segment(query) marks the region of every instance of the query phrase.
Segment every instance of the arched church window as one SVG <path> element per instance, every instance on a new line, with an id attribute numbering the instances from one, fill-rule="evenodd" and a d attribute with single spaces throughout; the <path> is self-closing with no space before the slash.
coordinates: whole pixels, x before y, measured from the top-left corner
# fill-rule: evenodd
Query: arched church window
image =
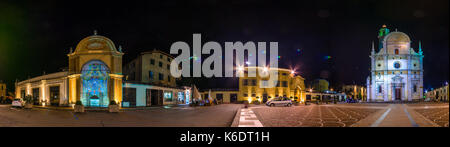
<path id="1" fill-rule="evenodd" d="M 382 86 L 380 85 L 378 85 L 378 93 L 382 93 Z"/>
<path id="2" fill-rule="evenodd" d="M 413 88 L 414 93 L 418 92 L 417 91 L 417 85 L 414 85 Z"/>
<path id="3" fill-rule="evenodd" d="M 395 49 L 395 54 L 398 55 L 399 53 L 399 49 Z"/>

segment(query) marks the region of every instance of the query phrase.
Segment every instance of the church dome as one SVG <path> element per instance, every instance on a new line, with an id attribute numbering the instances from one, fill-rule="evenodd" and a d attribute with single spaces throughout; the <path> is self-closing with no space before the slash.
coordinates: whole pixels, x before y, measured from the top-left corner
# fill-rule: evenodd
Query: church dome
<path id="1" fill-rule="evenodd" d="M 409 36 L 402 32 L 392 32 L 390 33 L 385 37 L 385 41 L 388 42 L 408 42 L 409 44 L 410 40 Z"/>
<path id="2" fill-rule="evenodd" d="M 92 51 L 97 52 L 117 52 L 117 50 L 113 42 L 109 38 L 99 35 L 95 34 L 87 37 L 81 40 L 78 44 L 75 50 L 75 52 L 79 52 L 77 53 L 84 52 L 88 52 Z"/>

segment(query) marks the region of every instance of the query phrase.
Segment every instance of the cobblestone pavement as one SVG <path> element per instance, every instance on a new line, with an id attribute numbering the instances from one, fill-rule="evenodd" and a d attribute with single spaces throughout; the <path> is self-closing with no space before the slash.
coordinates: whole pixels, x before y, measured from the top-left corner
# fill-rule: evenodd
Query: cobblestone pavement
<path id="1" fill-rule="evenodd" d="M 374 103 L 356 103 L 354 104 L 339 104 L 317 105 L 314 104 L 306 106 L 284 107 L 261 107 L 261 106 L 252 108 L 258 118 L 264 127 L 435 127 L 439 126 L 444 127 L 449 127 L 449 107 L 448 103 L 426 103 L 404 104 Z"/>
<path id="2" fill-rule="evenodd" d="M 253 109 L 256 114 L 262 123 L 266 127 L 348 127 L 353 124 L 370 115 L 380 110 L 381 109 L 362 108 L 336 107 L 331 105 L 307 105 L 309 106 L 285 107 L 261 107 Z"/>
<path id="3" fill-rule="evenodd" d="M 338 105 L 342 106 L 351 106 L 366 107 L 385 107 L 389 105 L 390 104 L 382 103 L 361 103 L 363 104 L 359 103 L 345 103 L 341 104 Z"/>
<path id="4" fill-rule="evenodd" d="M 449 105 L 449 103 L 419 103 L 417 104 L 407 104 L 409 108 L 410 107 L 448 107 Z"/>
<path id="5" fill-rule="evenodd" d="M 41 109 L 30 109 L 32 110 L 11 108 L 10 105 L 0 105 L 0 127 L 7 126 L 24 126 L 61 127 L 75 127 L 79 126 L 98 127 L 106 126 L 107 127 L 121 126 L 134 127 L 139 126 L 162 127 L 226 127 L 230 126 L 238 109 L 243 106 L 240 104 L 224 104 L 220 105 L 207 107 L 157 107 L 140 110 L 129 110 L 116 113 L 100 112 L 90 111 L 82 114 L 74 113 L 71 111 Z"/>
<path id="6" fill-rule="evenodd" d="M 432 121 L 438 125 L 442 127 L 449 127 L 449 108 L 428 108 L 430 109 L 425 108 L 423 109 L 416 109 L 414 110 L 428 119 Z"/>

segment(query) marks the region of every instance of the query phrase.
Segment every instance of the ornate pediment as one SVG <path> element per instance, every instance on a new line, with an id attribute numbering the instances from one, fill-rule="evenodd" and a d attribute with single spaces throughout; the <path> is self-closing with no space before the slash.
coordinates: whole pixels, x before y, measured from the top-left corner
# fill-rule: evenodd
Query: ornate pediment
<path id="1" fill-rule="evenodd" d="M 393 77 L 392 80 L 393 83 L 403 83 L 403 77 L 402 77 L 398 75 L 397 75 Z"/>

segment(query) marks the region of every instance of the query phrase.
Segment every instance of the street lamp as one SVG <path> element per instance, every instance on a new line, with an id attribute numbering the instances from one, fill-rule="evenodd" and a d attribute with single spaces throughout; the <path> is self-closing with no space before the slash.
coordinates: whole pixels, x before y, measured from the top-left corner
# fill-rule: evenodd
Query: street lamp
<path id="1" fill-rule="evenodd" d="M 237 68 L 239 72 L 241 72 L 245 69 L 241 66 L 237 66 L 239 67 Z"/>

